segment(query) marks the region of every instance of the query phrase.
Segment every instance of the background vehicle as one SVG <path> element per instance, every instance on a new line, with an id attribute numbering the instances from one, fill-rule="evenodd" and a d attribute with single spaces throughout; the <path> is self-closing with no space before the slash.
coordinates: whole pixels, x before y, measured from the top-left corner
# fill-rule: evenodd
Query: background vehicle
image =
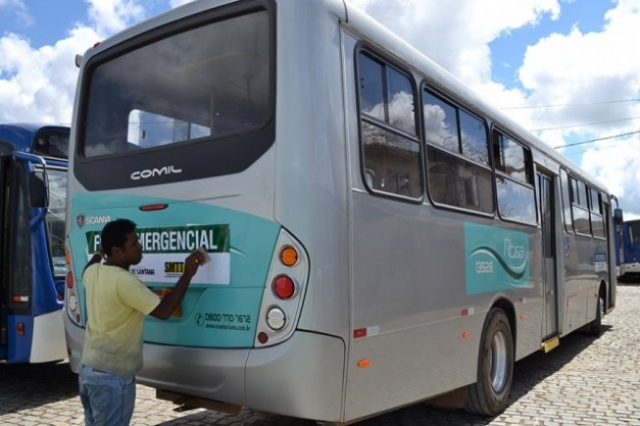
<path id="1" fill-rule="evenodd" d="M 635 283 L 640 282 L 640 220 L 631 220 L 623 222 L 622 228 L 622 256 L 619 262 L 619 275 L 618 280 L 621 282 Z"/>
<path id="2" fill-rule="evenodd" d="M 442 69 L 345 1 L 197 1 L 130 29 L 86 52 L 80 72 L 72 140 L 68 233 L 73 275 L 67 290 L 66 328 L 72 369 L 78 370 L 86 318 L 81 272 L 105 222 L 122 216 L 138 222 L 145 258 L 133 271 L 156 292 L 175 282 L 187 252 L 204 245 L 214 259 L 194 277 L 179 314 L 168 323 L 149 318 L 145 326 L 145 365 L 138 380 L 159 389 L 162 397 L 196 397 L 288 415 L 327 421 L 350 421 L 464 387 L 468 410 L 493 415 L 504 409 L 511 385 L 514 362 L 540 349 L 551 350 L 562 336 L 586 325 L 598 334 L 602 316 L 616 304 L 610 197 L 601 185 L 470 92 Z"/>
<path id="3" fill-rule="evenodd" d="M 20 124 L 1 124 L 0 132 L 0 360 L 10 363 L 28 362 L 33 363 L 53 361 L 66 358 L 66 352 L 62 316 L 66 265 L 64 257 L 64 243 L 67 171 L 67 155 L 69 132 L 67 127 Z"/>

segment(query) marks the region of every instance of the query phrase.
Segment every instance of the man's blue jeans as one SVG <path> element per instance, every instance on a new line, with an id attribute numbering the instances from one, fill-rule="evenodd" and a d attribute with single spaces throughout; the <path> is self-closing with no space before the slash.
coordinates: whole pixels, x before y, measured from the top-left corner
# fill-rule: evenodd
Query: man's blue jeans
<path id="1" fill-rule="evenodd" d="M 120 426 L 129 424 L 132 416 L 135 402 L 135 376 L 118 376 L 89 367 L 83 365 L 79 373 L 79 391 L 84 410 L 86 426 Z"/>

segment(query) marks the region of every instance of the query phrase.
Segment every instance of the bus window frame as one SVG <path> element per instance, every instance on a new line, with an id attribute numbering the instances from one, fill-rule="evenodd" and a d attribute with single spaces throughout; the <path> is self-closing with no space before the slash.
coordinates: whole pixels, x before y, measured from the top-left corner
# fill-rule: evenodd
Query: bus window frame
<path id="1" fill-rule="evenodd" d="M 234 174 L 244 171 L 257 161 L 274 145 L 276 136 L 276 124 L 277 41 L 276 32 L 277 28 L 275 0 L 249 0 L 245 2 L 235 2 L 158 26 L 106 49 L 89 58 L 82 70 L 82 84 L 78 92 L 80 101 L 78 105 L 76 140 L 73 153 L 68 154 L 74 158 L 73 173 L 77 180 L 89 190 L 125 189 L 180 182 L 196 179 Z M 224 134 L 219 137 L 204 137 L 182 143 L 140 150 L 88 157 L 84 155 L 88 110 L 88 103 L 93 74 L 100 65 L 150 44 L 193 29 L 256 12 L 266 12 L 269 20 L 269 65 L 270 79 L 268 86 L 271 95 L 269 102 L 270 113 L 264 122 L 248 129 Z M 183 172 L 176 174 L 169 173 L 149 179 L 132 180 L 131 173 L 146 168 L 151 164 L 173 166 Z M 113 165 L 117 160 L 120 173 L 114 174 Z M 219 161 L 215 165 L 216 172 L 211 174 L 211 161 Z M 231 147 L 232 153 L 222 157 L 219 152 L 227 152 Z M 246 143 L 253 141 L 250 151 L 246 149 Z M 205 162 L 203 158 L 209 159 L 209 163 Z"/>
<path id="2" fill-rule="evenodd" d="M 590 225 L 592 235 L 594 239 L 602 240 L 606 240 L 606 227 L 604 213 L 604 203 L 602 197 L 602 193 L 595 187 L 587 184 L 589 201 Z M 601 222 L 602 228 L 603 236 L 596 235 L 594 231 L 593 217 L 595 216 Z M 593 199 L 594 193 L 597 198 L 597 210 L 593 210 Z"/>
<path id="3" fill-rule="evenodd" d="M 365 41 L 361 40 L 355 44 L 353 62 L 354 66 L 356 114 L 358 129 L 358 136 L 360 171 L 360 175 L 363 185 L 369 193 L 376 196 L 414 204 L 422 204 L 425 198 L 426 184 L 426 172 L 425 155 L 422 136 L 422 126 L 419 114 L 422 110 L 417 104 L 417 85 L 413 74 L 404 66 L 386 55 Z M 363 132 L 362 125 L 363 121 L 380 128 L 384 131 L 394 133 L 417 144 L 419 151 L 420 182 L 422 191 L 419 197 L 415 198 L 391 192 L 381 191 L 370 186 L 367 181 L 365 162 Z M 412 135 L 385 122 L 363 113 L 361 109 L 359 84 L 360 70 L 359 57 L 361 53 L 368 55 L 371 59 L 382 64 L 385 69 L 385 77 L 383 83 L 387 90 L 387 67 L 390 67 L 408 78 L 411 84 L 414 98 L 414 119 L 416 134 Z M 388 104 L 387 94 L 385 90 L 384 97 L 384 103 Z"/>
<path id="4" fill-rule="evenodd" d="M 563 167 L 561 167 L 559 175 L 560 179 L 561 198 L 562 206 L 562 214 L 561 218 L 563 223 L 564 232 L 571 234 L 575 234 L 573 226 L 573 216 L 571 196 L 571 173 Z M 567 221 L 567 210 L 568 208 L 568 217 L 569 221 Z"/>
<path id="5" fill-rule="evenodd" d="M 496 210 L 499 217 L 502 221 L 515 223 L 537 228 L 541 226 L 540 221 L 540 215 L 538 201 L 538 193 L 535 181 L 536 168 L 534 166 L 533 156 L 531 148 L 519 138 L 512 136 L 512 133 L 507 131 L 497 123 L 493 123 L 490 132 L 490 139 L 492 159 L 491 159 L 494 171 L 494 188 L 496 200 Z M 498 199 L 497 180 L 498 176 L 511 181 L 521 186 L 529 188 L 533 191 L 533 204 L 535 219 L 532 223 L 503 216 L 500 211 Z M 496 133 L 500 133 L 503 136 L 508 138 L 523 148 L 525 156 L 525 167 L 528 169 L 530 178 L 533 182 L 524 182 L 511 177 L 505 172 L 499 169 L 495 163 L 495 151 L 493 138 Z"/>
<path id="6" fill-rule="evenodd" d="M 589 199 L 590 197 L 588 189 L 589 187 L 587 183 L 581 178 L 572 173 L 568 173 L 571 207 L 572 223 L 572 227 L 575 235 L 580 235 L 578 236 L 593 238 L 593 233 L 591 219 L 590 203 Z M 574 214 L 574 209 L 577 209 L 584 211 L 586 211 L 589 223 L 589 233 L 580 232 L 576 226 L 576 218 Z M 579 192 L 580 188 L 580 182 L 584 186 L 587 199 L 586 200 L 586 207 L 579 203 L 580 196 L 577 203 L 575 199 L 576 195 L 574 192 L 574 187 L 572 182 L 577 182 Z"/>
<path id="7" fill-rule="evenodd" d="M 425 175 L 427 182 L 425 188 L 430 202 L 434 207 L 490 218 L 495 218 L 497 212 L 495 183 L 491 182 L 491 193 L 492 212 L 484 212 L 439 202 L 434 199 L 429 186 L 428 168 L 429 164 L 428 155 L 428 150 L 433 149 L 438 152 L 456 159 L 465 164 L 480 168 L 490 173 L 490 179 L 495 181 L 495 176 L 492 163 L 492 150 L 489 133 L 489 125 L 486 118 L 461 102 L 448 95 L 445 91 L 423 78 L 420 85 L 419 95 L 420 122 L 422 129 L 421 139 L 424 146 L 425 166 Z M 458 149 L 461 151 L 461 146 L 462 142 L 460 124 L 460 110 L 477 119 L 484 125 L 487 144 L 488 164 L 483 164 L 469 157 L 465 156 L 462 152 L 453 152 L 437 145 L 428 143 L 424 121 L 424 97 L 425 91 L 456 109 L 456 128 L 458 140 Z"/>

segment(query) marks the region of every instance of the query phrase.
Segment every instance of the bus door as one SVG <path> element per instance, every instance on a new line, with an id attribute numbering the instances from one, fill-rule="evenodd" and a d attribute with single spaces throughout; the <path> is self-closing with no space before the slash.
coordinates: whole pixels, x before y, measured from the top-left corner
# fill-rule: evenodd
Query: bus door
<path id="1" fill-rule="evenodd" d="M 1 298 L 2 302 L 2 359 L 9 363 L 28 362 L 30 353 L 32 330 L 32 293 L 31 236 L 29 227 L 30 209 L 28 198 L 27 172 L 23 163 L 16 158 L 28 154 L 15 153 L 8 155 L 0 156 L 2 183 L 0 187 L 1 194 L 0 219 L 0 276 L 2 292 Z"/>
<path id="2" fill-rule="evenodd" d="M 545 174 L 538 172 L 539 198 L 540 213 L 542 232 L 543 283 L 545 311 L 544 309 L 543 337 L 549 337 L 554 335 L 558 332 L 557 319 L 557 291 L 555 249 L 555 213 L 553 183 L 553 178 Z"/>

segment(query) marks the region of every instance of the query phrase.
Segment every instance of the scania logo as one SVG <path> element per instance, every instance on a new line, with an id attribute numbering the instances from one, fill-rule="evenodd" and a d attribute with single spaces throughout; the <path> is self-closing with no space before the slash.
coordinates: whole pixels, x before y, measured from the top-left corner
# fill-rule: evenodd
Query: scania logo
<path id="1" fill-rule="evenodd" d="M 200 327 L 204 325 L 205 321 L 203 314 L 199 313 L 197 313 L 195 317 L 195 321 L 197 326 Z"/>
<path id="2" fill-rule="evenodd" d="M 135 171 L 129 176 L 133 180 L 149 179 L 147 178 L 157 177 L 165 175 L 176 174 L 182 173 L 182 169 L 176 169 L 174 165 L 170 165 L 159 168 L 147 169 Z"/>

